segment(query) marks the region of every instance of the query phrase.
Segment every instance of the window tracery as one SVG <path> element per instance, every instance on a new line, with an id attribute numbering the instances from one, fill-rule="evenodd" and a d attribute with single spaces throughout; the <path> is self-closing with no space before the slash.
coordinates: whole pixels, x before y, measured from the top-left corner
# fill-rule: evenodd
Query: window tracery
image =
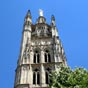
<path id="1" fill-rule="evenodd" d="M 40 61 L 40 54 L 38 50 L 37 49 L 34 53 L 34 63 L 39 63 Z"/>
<path id="2" fill-rule="evenodd" d="M 45 62 L 51 62 L 51 58 L 50 53 L 47 49 L 45 52 Z"/>

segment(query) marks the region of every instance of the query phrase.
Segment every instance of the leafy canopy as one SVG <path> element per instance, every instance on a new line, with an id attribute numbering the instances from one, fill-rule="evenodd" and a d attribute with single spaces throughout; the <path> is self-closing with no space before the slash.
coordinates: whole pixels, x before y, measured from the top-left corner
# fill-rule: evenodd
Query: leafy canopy
<path id="1" fill-rule="evenodd" d="M 60 66 L 57 71 L 55 71 L 50 74 L 50 78 L 51 82 L 49 85 L 49 88 L 88 88 L 88 70 L 87 70 L 83 68 L 75 68 L 75 70 L 70 69 L 70 67 Z"/>

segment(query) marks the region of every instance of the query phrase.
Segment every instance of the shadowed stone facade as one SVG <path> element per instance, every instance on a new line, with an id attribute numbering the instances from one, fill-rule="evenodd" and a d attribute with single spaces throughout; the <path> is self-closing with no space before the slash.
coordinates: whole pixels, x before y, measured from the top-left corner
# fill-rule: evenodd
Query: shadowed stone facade
<path id="1" fill-rule="evenodd" d="M 37 20 L 35 24 L 32 23 L 32 17 L 30 11 L 29 9 L 25 18 L 24 23 L 22 37 L 21 48 L 19 58 L 17 63 L 17 67 L 16 71 L 15 80 L 14 88 L 48 88 L 48 85 L 50 81 L 49 79 L 49 75 L 52 71 L 57 69 L 57 68 L 60 64 L 67 65 L 66 63 L 66 59 L 63 47 L 62 46 L 61 42 L 58 35 L 58 31 L 56 27 L 55 20 L 55 18 L 52 14 L 51 18 L 51 22 L 50 25 L 46 23 L 46 19 L 43 15 L 43 11 L 41 10 L 40 10 L 38 19 Z"/>

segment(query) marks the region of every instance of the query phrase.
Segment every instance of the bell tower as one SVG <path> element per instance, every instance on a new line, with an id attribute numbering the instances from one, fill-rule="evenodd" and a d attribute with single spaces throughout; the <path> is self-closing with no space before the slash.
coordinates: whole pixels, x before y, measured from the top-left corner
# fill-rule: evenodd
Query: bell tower
<path id="1" fill-rule="evenodd" d="M 58 30 L 56 26 L 55 19 L 54 15 L 51 16 L 51 21 L 49 25 L 46 21 L 46 19 L 43 14 L 43 10 L 40 9 L 39 12 L 39 16 L 35 24 L 32 23 L 32 18 L 30 10 L 29 9 L 25 17 L 24 22 L 22 35 L 22 39 L 20 53 L 18 60 L 17 65 L 16 71 L 15 78 L 14 88 L 48 88 L 48 84 L 50 83 L 49 76 L 49 75 L 52 71 L 57 70 L 57 67 L 61 65 L 59 64 L 67 65 L 66 62 L 66 58 L 65 53 L 58 34 Z"/>

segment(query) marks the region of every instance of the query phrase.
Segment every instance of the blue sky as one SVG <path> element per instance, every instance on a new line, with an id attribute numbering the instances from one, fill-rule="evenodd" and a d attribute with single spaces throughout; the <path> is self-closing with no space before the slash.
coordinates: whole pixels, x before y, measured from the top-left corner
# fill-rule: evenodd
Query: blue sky
<path id="1" fill-rule="evenodd" d="M 28 9 L 32 10 L 31 11 L 32 16 L 33 20 L 33 23 L 35 23 L 38 16 L 38 11 L 40 8 L 44 10 L 44 15 L 46 18 L 48 23 L 50 23 L 50 19 L 52 14 L 54 14 L 56 19 L 56 24 L 58 28 L 60 38 L 62 42 L 63 46 L 65 50 L 66 55 L 68 64 L 72 68 L 76 67 L 77 66 L 84 67 L 88 69 L 88 0 L 1 0 L 0 3 L 0 61 L 0 84 L 1 88 L 13 88 L 14 84 L 14 80 L 16 65 L 19 54 L 21 41 L 24 18 L 26 14 Z"/>

